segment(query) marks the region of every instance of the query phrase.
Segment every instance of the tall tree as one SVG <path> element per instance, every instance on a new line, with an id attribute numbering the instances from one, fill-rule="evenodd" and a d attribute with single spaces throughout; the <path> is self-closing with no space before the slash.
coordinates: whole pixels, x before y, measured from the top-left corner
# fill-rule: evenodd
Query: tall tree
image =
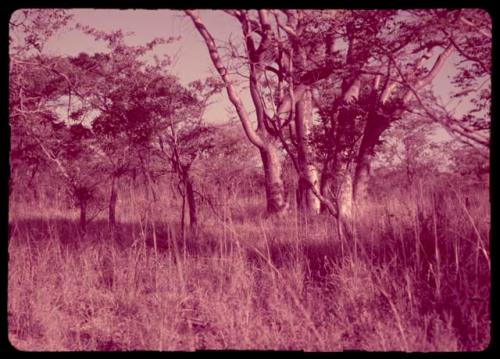
<path id="1" fill-rule="evenodd" d="M 374 153 L 375 146 L 383 132 L 395 121 L 400 120 L 406 111 L 416 111 L 442 125 L 451 133 L 472 141 L 481 146 L 486 147 L 488 142 L 484 130 L 489 127 L 489 117 L 486 113 L 490 99 L 489 89 L 479 89 L 476 80 L 466 74 L 474 70 L 481 81 L 489 81 L 488 59 L 491 55 L 491 41 L 480 32 L 462 28 L 457 32 L 452 30 L 458 19 L 468 15 L 467 11 L 447 11 L 417 11 L 409 13 L 400 30 L 400 36 L 413 39 L 407 45 L 395 52 L 391 51 L 387 45 L 382 45 L 383 51 L 396 76 L 395 80 L 381 92 L 380 100 L 367 115 L 366 124 L 358 155 L 354 179 L 354 198 L 366 198 L 370 163 Z M 439 103 L 431 89 L 433 82 L 443 70 L 445 63 L 450 63 L 453 58 L 459 63 L 454 81 L 449 84 L 450 93 L 461 87 L 480 95 L 480 100 L 476 107 L 468 111 L 464 119 L 454 118 Z M 457 51 L 457 37 L 461 39 L 475 39 L 474 45 L 483 59 L 481 67 L 476 60 L 463 55 L 463 51 Z M 435 36 L 429 36 L 428 28 L 435 28 Z M 474 113 L 482 110 L 481 119 L 477 119 Z M 466 94 L 462 91 L 454 96 L 462 97 Z M 487 26 L 487 19 L 483 19 L 482 24 Z M 482 17 L 487 16 L 483 11 Z M 400 81 L 400 87 L 396 82 Z"/>
<path id="2" fill-rule="evenodd" d="M 287 206 L 282 176 L 282 155 L 279 147 L 286 145 L 283 136 L 284 129 L 293 122 L 295 126 L 297 148 L 291 149 L 285 146 L 288 153 L 294 156 L 297 171 L 299 175 L 302 202 L 309 211 L 319 212 L 318 200 L 325 200 L 319 192 L 317 171 L 311 159 L 309 141 L 312 113 L 311 85 L 331 75 L 334 71 L 335 55 L 328 48 L 328 56 L 318 57 L 318 45 L 312 39 L 320 33 L 322 24 L 314 20 L 316 13 L 305 11 L 280 11 L 260 10 L 256 11 L 230 10 L 225 12 L 237 20 L 241 28 L 244 53 L 240 54 L 237 47 L 230 44 L 232 58 L 243 58 L 250 94 L 255 110 L 256 129 L 252 128 L 252 122 L 248 112 L 243 103 L 232 78 L 212 35 L 196 12 L 189 10 L 185 13 L 190 17 L 208 48 L 210 57 L 225 85 L 229 98 L 236 110 L 248 140 L 259 149 L 265 174 L 267 206 L 268 213 L 282 213 Z M 333 29 L 327 22 L 327 32 Z M 333 39 L 328 37 L 326 44 Z M 319 63 L 314 61 L 315 56 Z"/>
<path id="3" fill-rule="evenodd" d="M 345 26 L 348 49 L 345 55 L 345 67 L 351 67 L 347 78 L 353 84 L 344 97 L 332 82 L 325 82 L 320 90 L 323 98 L 318 103 L 322 120 L 318 136 L 323 165 L 322 189 L 326 190 L 330 186 L 326 183 L 334 178 L 334 192 L 348 204 L 355 200 L 360 203 L 367 197 L 371 163 L 382 134 L 396 121 L 403 119 L 411 121 L 414 117 L 407 115 L 412 112 L 441 124 L 451 133 L 480 146 L 487 146 L 487 135 L 484 130 L 488 128 L 487 108 L 490 98 L 488 87 L 483 88 L 476 109 L 472 109 L 461 119 L 453 116 L 438 101 L 437 94 L 432 91 L 432 85 L 448 63 L 453 60 L 457 62 L 455 78 L 447 87 L 452 92 L 464 87 L 467 91 L 458 91 L 455 96 L 461 97 L 477 91 L 489 81 L 488 59 L 491 43 L 487 36 L 487 21 L 477 19 L 486 15 L 474 13 L 478 28 L 459 29 L 451 37 L 452 30 L 461 17 L 468 15 L 467 11 L 447 11 L 412 10 L 399 12 L 388 18 L 382 18 L 372 11 L 357 11 L 351 14 L 352 18 Z M 467 38 L 474 38 L 474 46 L 478 46 L 480 59 L 464 56 L 457 48 L 458 37 L 463 41 Z M 470 76 L 471 70 L 481 77 L 479 81 Z M 340 180 L 338 172 L 343 172 L 344 180 Z M 474 112 L 481 112 L 479 116 L 470 117 Z M 352 208 L 347 204 L 345 212 L 350 212 Z"/>

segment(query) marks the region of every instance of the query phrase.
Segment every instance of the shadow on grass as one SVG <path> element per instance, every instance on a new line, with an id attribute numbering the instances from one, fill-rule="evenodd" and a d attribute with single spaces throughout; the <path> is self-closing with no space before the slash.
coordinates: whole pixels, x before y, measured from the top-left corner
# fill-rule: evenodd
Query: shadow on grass
<path id="1" fill-rule="evenodd" d="M 223 240 L 221 234 L 216 230 L 200 227 L 195 231 L 185 228 L 184 239 L 179 223 L 156 222 L 154 230 L 151 224 L 141 226 L 141 223 L 118 223 L 112 232 L 106 220 L 94 220 L 88 224 L 85 233 L 80 229 L 78 221 L 62 218 L 31 218 L 14 220 L 9 223 L 9 241 L 15 240 L 33 246 L 48 245 L 52 240 L 71 250 L 77 250 L 88 245 L 112 244 L 118 248 L 125 250 L 133 246 L 144 246 L 151 251 L 156 247 L 159 253 L 175 252 L 180 253 L 186 253 L 191 256 L 227 256 L 233 254 L 237 247 L 236 242 L 230 243 Z M 268 243 L 269 247 L 257 249 L 250 245 L 241 245 L 246 259 L 250 264 L 265 268 L 270 263 L 277 268 L 289 266 L 305 259 L 307 272 L 313 277 L 318 279 L 327 274 L 327 262 L 339 262 L 341 254 L 340 245 L 333 239 L 328 241 L 308 243 L 306 240 L 298 246 L 291 241 L 281 240 L 273 240 Z"/>
<path id="2" fill-rule="evenodd" d="M 89 245 L 105 245 L 109 243 L 119 249 L 126 250 L 134 246 L 144 246 L 152 254 L 156 237 L 156 247 L 159 253 L 186 253 L 192 257 L 233 256 L 239 245 L 248 264 L 259 269 L 255 274 L 268 272 L 271 267 L 286 270 L 298 265 L 304 266 L 305 281 L 309 281 L 316 285 L 328 285 L 332 266 L 341 267 L 348 262 L 356 264 L 354 257 L 359 255 L 368 268 L 383 269 L 387 280 L 397 283 L 396 287 L 404 285 L 409 278 L 419 302 L 418 309 L 422 315 L 432 316 L 437 312 L 443 315 L 451 315 L 452 325 L 463 342 L 470 346 L 478 341 L 476 331 L 479 322 L 484 324 L 489 317 L 489 271 L 477 248 L 477 244 L 471 240 L 460 242 L 460 258 L 453 257 L 456 238 L 436 236 L 436 230 L 429 219 L 419 224 L 420 234 L 420 258 L 416 258 L 415 240 L 410 229 L 402 228 L 401 232 L 392 230 L 386 233 L 379 229 L 376 233 L 376 241 L 362 241 L 368 231 L 358 238 L 358 252 L 354 252 L 355 245 L 346 241 L 342 244 L 333 233 L 325 231 L 322 238 L 313 240 L 308 236 L 301 237 L 294 231 L 287 232 L 277 224 L 269 225 L 268 240 L 264 243 L 256 238 L 254 232 L 240 233 L 246 239 L 239 244 L 234 240 L 223 239 L 222 230 L 217 227 L 201 227 L 196 231 L 186 230 L 184 239 L 178 223 L 156 222 L 154 231 L 152 225 L 142 226 L 138 223 L 119 223 L 113 235 L 106 220 L 95 220 L 89 223 L 85 234 L 79 228 L 78 221 L 61 218 L 48 219 L 42 218 L 12 220 L 9 224 L 9 241 L 15 241 L 18 246 L 28 244 L 34 247 L 59 243 L 64 247 L 75 253 Z M 287 234 L 295 233 L 301 240 L 287 239 Z M 470 320 L 470 313 L 479 313 L 480 319 Z M 113 350 L 112 344 L 103 342 L 101 347 Z M 439 257 L 434 253 L 437 242 Z M 432 272 L 439 263 L 439 272 Z M 312 228 L 310 234 L 317 235 Z M 180 258 L 174 254 L 173 259 Z"/>
<path id="3" fill-rule="evenodd" d="M 27 219 L 12 220 L 9 224 L 9 240 L 15 237 L 29 241 L 31 245 L 40 245 L 55 240 L 69 248 L 78 248 L 82 245 L 111 243 L 122 249 L 138 245 L 144 245 L 149 248 L 154 248 L 155 244 L 159 252 L 167 251 L 174 245 L 179 246 L 183 245 L 180 228 L 178 224 L 155 222 L 155 228 L 150 224 L 142 225 L 138 223 L 118 223 L 112 231 L 106 220 L 95 220 L 87 224 L 85 232 L 80 227 L 78 221 L 62 218 L 31 218 Z M 189 234 L 186 229 L 187 246 L 191 245 L 192 240 L 188 238 Z"/>
<path id="4" fill-rule="evenodd" d="M 55 240 L 69 249 L 77 249 L 89 245 L 105 245 L 109 243 L 124 250 L 133 246 L 143 246 L 152 251 L 155 247 L 159 253 L 185 253 L 193 257 L 230 256 L 240 246 L 248 262 L 259 267 L 272 266 L 281 268 L 293 265 L 303 264 L 310 279 L 322 280 L 330 271 L 329 264 L 339 265 L 345 259 L 351 259 L 359 254 L 369 265 L 382 266 L 396 262 L 397 269 L 402 272 L 408 267 L 421 272 L 420 275 L 429 277 L 430 266 L 435 264 L 436 239 L 430 224 L 420 223 L 420 261 L 416 261 L 415 240 L 410 230 L 401 231 L 401 239 L 392 231 L 385 233 L 378 229 L 376 241 L 362 241 L 366 234 L 361 234 L 357 244 L 346 241 L 342 243 L 332 231 L 325 231 L 321 239 L 313 239 L 306 235 L 300 236 L 277 223 L 273 224 L 265 242 L 254 237 L 257 232 L 239 233 L 239 243 L 232 239 L 224 239 L 222 229 L 216 226 L 206 227 L 200 225 L 195 232 L 186 227 L 183 237 L 179 223 L 157 222 L 154 227 L 149 223 L 143 226 L 140 222 L 128 223 L 118 223 L 114 231 L 110 230 L 106 220 L 95 220 L 89 223 L 85 232 L 81 231 L 78 221 L 64 218 L 35 218 L 12 220 L 9 224 L 9 240 L 15 238 L 22 243 L 27 240 L 31 246 L 43 245 Z M 455 261 L 452 241 L 448 238 L 438 238 L 440 264 L 450 266 Z M 470 273 L 477 272 L 476 263 L 467 257 L 460 260 L 462 269 L 465 265 Z M 466 241 L 460 249 L 462 253 L 475 253 L 473 241 Z M 300 240 L 289 238 L 293 234 L 299 236 Z M 478 270 L 486 273 L 490 271 Z"/>

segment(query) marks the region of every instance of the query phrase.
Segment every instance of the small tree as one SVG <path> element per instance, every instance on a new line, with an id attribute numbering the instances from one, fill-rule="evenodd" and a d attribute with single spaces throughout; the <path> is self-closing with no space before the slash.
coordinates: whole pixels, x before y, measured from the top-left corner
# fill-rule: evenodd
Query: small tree
<path id="1" fill-rule="evenodd" d="M 151 145 L 159 128 L 158 116 L 169 116 L 173 110 L 168 105 L 172 99 L 172 95 L 178 87 L 176 80 L 162 69 L 168 65 L 168 58 L 161 60 L 155 57 L 155 64 L 147 65 L 142 58 L 158 45 L 170 43 L 173 39 L 156 39 L 142 46 L 130 46 L 125 43 L 125 37 L 121 31 L 107 33 L 89 27 L 78 25 L 79 29 L 98 40 L 104 40 L 107 44 L 109 52 L 90 55 L 81 52 L 77 57 L 66 59 L 70 69 L 65 74 L 75 100 L 71 117 L 78 122 L 88 121 L 94 134 L 98 140 L 97 145 L 104 158 L 102 169 L 110 183 L 108 214 L 110 227 L 114 228 L 116 224 L 116 207 L 119 181 L 125 175 L 132 175 L 138 171 L 144 175 L 148 190 L 156 196 L 151 186 L 152 176 L 150 165 L 150 160 L 155 148 Z"/>

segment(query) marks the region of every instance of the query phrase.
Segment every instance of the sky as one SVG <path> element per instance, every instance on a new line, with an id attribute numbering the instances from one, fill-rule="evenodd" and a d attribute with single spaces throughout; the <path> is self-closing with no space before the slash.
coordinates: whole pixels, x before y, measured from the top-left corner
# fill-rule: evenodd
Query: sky
<path id="1" fill-rule="evenodd" d="M 168 53 L 173 59 L 171 71 L 185 85 L 191 81 L 210 76 L 215 74 L 215 70 L 210 59 L 204 42 L 188 18 L 181 11 L 161 10 L 107 10 L 77 9 L 69 12 L 74 15 L 74 21 L 106 31 L 122 29 L 124 33 L 134 32 L 134 35 L 127 37 L 127 41 L 130 45 L 143 44 L 157 37 L 181 37 L 181 39 L 171 44 L 158 47 L 156 51 L 160 53 Z M 76 55 L 81 52 L 92 53 L 106 50 L 103 42 L 98 42 L 75 29 L 57 34 L 47 44 L 45 49 L 48 53 L 66 55 Z M 208 27 L 213 33 L 215 39 L 225 39 L 228 34 L 239 35 L 240 30 L 234 20 L 228 16 L 221 16 L 213 11 L 203 10 L 200 14 Z M 224 91 L 214 99 L 214 103 L 206 110 L 205 117 L 209 122 L 226 121 L 235 114 Z M 249 106 L 249 99 L 247 95 L 245 103 Z"/>
<path id="2" fill-rule="evenodd" d="M 174 70 L 179 76 L 182 81 L 188 82 L 195 79 L 201 75 L 207 75 L 210 67 L 208 54 L 190 20 L 183 16 L 182 12 L 166 10 L 105 10 L 80 9 L 70 11 L 74 16 L 75 21 L 83 24 L 92 26 L 100 30 L 109 31 L 121 29 L 126 33 L 134 31 L 134 35 L 128 36 L 126 41 L 130 44 L 142 44 L 156 37 L 182 36 L 182 40 L 170 45 L 165 45 L 161 50 L 176 54 L 178 59 L 174 66 Z M 81 52 L 91 53 L 106 50 L 102 42 L 98 42 L 76 30 L 57 34 L 46 46 L 46 50 L 50 53 L 75 55 Z M 236 27 L 232 29 L 228 26 L 218 26 L 213 27 L 216 32 L 235 31 Z M 206 19 L 209 25 L 218 20 L 210 14 Z"/>

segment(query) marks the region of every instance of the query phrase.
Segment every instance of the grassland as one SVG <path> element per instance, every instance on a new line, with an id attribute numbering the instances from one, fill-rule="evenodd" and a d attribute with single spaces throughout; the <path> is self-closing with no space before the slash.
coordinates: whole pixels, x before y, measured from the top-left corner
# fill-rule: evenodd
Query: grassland
<path id="1" fill-rule="evenodd" d="M 104 215 L 93 220 L 84 234 L 78 229 L 78 212 L 42 202 L 23 203 L 11 201 L 9 217 L 8 310 L 9 339 L 16 348 L 29 351 L 48 350 L 167 350 L 228 349 L 334 351 L 353 349 L 375 351 L 476 351 L 485 349 L 490 343 L 490 211 L 488 190 L 438 193 L 426 187 L 393 193 L 358 208 L 354 223 L 354 239 L 338 238 L 335 221 L 327 215 L 311 218 L 301 216 L 292 210 L 286 218 L 263 218 L 260 213 L 264 205 L 259 198 L 237 198 L 224 202 L 217 217 L 207 208 L 202 208 L 199 228 L 194 231 L 180 231 L 178 208 L 161 201 L 151 203 L 128 196 L 118 206 L 118 227 L 114 233 L 109 230 Z"/>

